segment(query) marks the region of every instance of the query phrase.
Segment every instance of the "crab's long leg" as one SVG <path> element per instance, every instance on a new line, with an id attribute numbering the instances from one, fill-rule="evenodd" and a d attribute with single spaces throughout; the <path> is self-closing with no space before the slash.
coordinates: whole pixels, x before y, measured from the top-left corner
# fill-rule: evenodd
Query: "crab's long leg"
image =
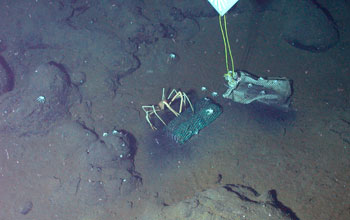
<path id="1" fill-rule="evenodd" d="M 162 91 L 162 99 L 160 100 L 165 100 L 165 88 L 163 88 Z"/>
<path id="2" fill-rule="evenodd" d="M 157 130 L 157 128 L 153 126 L 154 125 L 150 122 L 149 115 L 150 115 L 148 111 L 146 114 L 146 120 L 149 124 L 152 130 Z"/>
<path id="3" fill-rule="evenodd" d="M 179 93 L 178 91 L 174 97 L 173 97 L 169 103 L 170 106 L 174 100 L 175 101 L 177 98 L 180 98 L 180 102 L 179 113 L 180 113 L 182 112 L 183 100 L 184 102 L 182 94 L 179 90 Z"/>
<path id="4" fill-rule="evenodd" d="M 184 101 L 183 96 L 181 92 L 178 93 L 180 97 L 180 104 L 179 113 L 183 112 L 182 111 L 183 101 Z"/>
<path id="5" fill-rule="evenodd" d="M 179 116 L 179 113 L 174 110 L 168 103 L 164 102 L 164 104 L 176 117 Z"/>
<path id="6" fill-rule="evenodd" d="M 178 97 L 180 92 L 178 92 L 178 94 L 177 92 L 171 100 L 170 99 L 169 105 L 171 105 L 173 101 L 175 101 Z"/>
<path id="7" fill-rule="evenodd" d="M 142 108 L 146 114 L 145 119 L 146 117 L 146 120 L 149 124 L 152 129 L 152 130 L 156 130 L 156 127 L 154 127 L 150 120 L 150 116 L 154 113 L 154 107 L 153 105 L 151 106 L 142 106 Z"/>
<path id="8" fill-rule="evenodd" d="M 188 97 L 184 92 L 183 95 L 185 99 L 185 102 L 187 100 L 191 108 L 192 112 L 194 112 L 194 109 L 191 102 Z"/>
<path id="9" fill-rule="evenodd" d="M 176 96 L 178 92 L 174 89 L 170 92 L 170 93 L 167 99 L 168 100 L 174 92 L 175 94 L 175 96 L 174 96 L 172 100 L 174 100 L 174 97 L 176 97 Z"/>
<path id="10" fill-rule="evenodd" d="M 163 120 L 157 113 L 157 112 L 154 106 L 153 107 L 153 112 L 166 127 L 166 124 Z"/>
<path id="11" fill-rule="evenodd" d="M 151 112 L 149 111 L 152 110 L 152 106 L 142 106 L 142 108 L 147 115 L 147 112 Z"/>

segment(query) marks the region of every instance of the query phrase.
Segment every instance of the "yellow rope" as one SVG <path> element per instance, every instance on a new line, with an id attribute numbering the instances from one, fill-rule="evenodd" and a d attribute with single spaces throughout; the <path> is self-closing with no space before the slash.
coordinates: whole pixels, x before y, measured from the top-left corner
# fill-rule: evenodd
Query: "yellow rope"
<path id="1" fill-rule="evenodd" d="M 225 57 L 226 65 L 227 73 L 229 72 L 228 61 L 227 52 L 227 48 L 225 36 L 224 31 L 222 26 L 221 17 L 219 14 L 219 22 L 221 31 L 224 44 L 225 53 Z"/>
<path id="2" fill-rule="evenodd" d="M 222 35 L 225 49 L 225 57 L 227 73 L 224 75 L 227 75 L 231 77 L 234 77 L 235 74 L 234 69 L 234 65 L 233 58 L 230 46 L 229 39 L 228 35 L 227 28 L 226 16 L 224 14 L 224 30 L 223 28 L 221 18 L 222 16 L 219 15 L 219 22 Z M 231 62 L 231 67 L 232 69 L 230 71 L 229 65 L 227 51 L 228 51 L 230 56 Z"/>
<path id="3" fill-rule="evenodd" d="M 234 72 L 234 65 L 232 53 L 231 51 L 229 39 L 227 31 L 226 18 L 225 14 L 224 17 L 224 21 L 225 29 L 225 33 L 227 41 L 227 44 L 230 56 L 231 62 L 232 72 Z"/>

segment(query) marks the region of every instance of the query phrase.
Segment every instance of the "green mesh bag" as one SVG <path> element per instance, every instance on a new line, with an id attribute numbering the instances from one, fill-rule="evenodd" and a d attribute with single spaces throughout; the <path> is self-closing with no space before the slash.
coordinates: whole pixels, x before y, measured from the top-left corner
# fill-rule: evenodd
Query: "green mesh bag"
<path id="1" fill-rule="evenodd" d="M 191 109 L 192 108 L 188 108 L 177 117 L 172 120 L 168 124 L 165 128 L 167 134 L 171 136 L 177 143 L 182 144 L 189 140 L 193 135 L 198 134 L 200 130 L 207 126 L 217 118 L 218 118 L 222 111 L 221 107 L 213 102 L 213 101 L 207 98 L 204 98 L 195 103 L 194 108 L 194 114 Z"/>

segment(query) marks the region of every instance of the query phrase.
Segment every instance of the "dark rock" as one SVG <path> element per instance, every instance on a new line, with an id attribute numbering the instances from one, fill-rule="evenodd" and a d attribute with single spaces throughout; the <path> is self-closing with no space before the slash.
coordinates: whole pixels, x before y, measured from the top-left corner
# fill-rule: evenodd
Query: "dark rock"
<path id="1" fill-rule="evenodd" d="M 32 209 L 33 207 L 33 203 L 31 201 L 27 201 L 25 202 L 24 202 L 22 206 L 19 208 L 19 212 L 23 215 L 27 215 Z"/>
<path id="2" fill-rule="evenodd" d="M 21 135 L 32 134 L 46 134 L 51 126 L 60 119 L 62 119 L 66 114 L 68 110 L 68 98 L 71 90 L 69 76 L 63 72 L 55 65 L 47 63 L 39 66 L 34 72 L 29 75 L 28 83 L 26 87 L 6 93 L 0 100 L 0 110 L 1 114 L 0 127 L 0 132 L 14 132 Z"/>
<path id="3" fill-rule="evenodd" d="M 152 44 L 158 41 L 159 37 L 161 36 L 159 32 L 157 32 L 157 28 L 155 25 L 147 24 L 149 25 L 144 25 L 140 26 L 139 30 L 132 36 L 129 37 L 131 42 L 136 43 L 134 44 L 139 45 L 143 43 L 150 44 Z"/>
<path id="4" fill-rule="evenodd" d="M 173 27 L 169 24 L 165 24 L 161 23 L 160 26 L 161 28 L 160 32 L 162 33 L 162 37 L 164 38 L 175 39 L 177 34 L 177 32 L 174 27 Z"/>
<path id="5" fill-rule="evenodd" d="M 180 22 L 184 20 L 185 18 L 184 14 L 183 14 L 182 10 L 175 7 L 172 7 L 170 11 L 170 15 L 172 16 L 174 21 Z"/>
<path id="6" fill-rule="evenodd" d="M 284 28 L 282 34 L 285 41 L 294 47 L 312 52 L 323 52 L 333 47 L 338 42 L 340 37 L 338 29 L 330 12 L 315 1 L 311 0 L 303 0 L 301 1 L 285 1 L 284 3 L 287 10 L 282 14 L 285 14 L 284 19 L 285 19 Z"/>
<path id="7" fill-rule="evenodd" d="M 1 95 L 14 89 L 14 79 L 15 77 L 13 72 L 9 65 L 3 56 L 0 55 L 0 95 Z M 0 51 L 1 49 L 1 43 L 0 45 Z"/>

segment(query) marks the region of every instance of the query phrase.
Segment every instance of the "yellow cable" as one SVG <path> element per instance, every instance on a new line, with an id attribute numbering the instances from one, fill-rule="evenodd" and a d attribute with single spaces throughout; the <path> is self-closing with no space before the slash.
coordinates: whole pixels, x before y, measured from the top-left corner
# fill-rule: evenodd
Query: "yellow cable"
<path id="1" fill-rule="evenodd" d="M 224 17 L 224 21 L 225 29 L 225 33 L 226 37 L 227 45 L 229 51 L 231 62 L 232 71 L 234 74 L 234 65 L 233 58 L 230 46 L 229 39 L 227 31 L 226 18 L 225 14 Z"/>
<path id="2" fill-rule="evenodd" d="M 226 17 L 224 14 L 224 26 L 225 30 L 223 29 L 221 20 L 221 16 L 219 14 L 219 22 L 222 35 L 224 44 L 225 52 L 225 57 L 227 73 L 224 75 L 228 74 L 229 76 L 234 78 L 235 74 L 234 69 L 234 65 L 233 58 L 231 50 L 228 36 L 227 27 Z M 228 58 L 227 51 L 228 49 L 231 61 L 231 64 L 232 70 L 229 69 Z"/>
<path id="3" fill-rule="evenodd" d="M 227 48 L 225 36 L 224 31 L 222 26 L 221 17 L 219 14 L 219 22 L 222 35 L 224 44 L 225 53 L 225 57 L 226 65 L 227 73 L 229 73 L 228 63 L 227 52 Z"/>

